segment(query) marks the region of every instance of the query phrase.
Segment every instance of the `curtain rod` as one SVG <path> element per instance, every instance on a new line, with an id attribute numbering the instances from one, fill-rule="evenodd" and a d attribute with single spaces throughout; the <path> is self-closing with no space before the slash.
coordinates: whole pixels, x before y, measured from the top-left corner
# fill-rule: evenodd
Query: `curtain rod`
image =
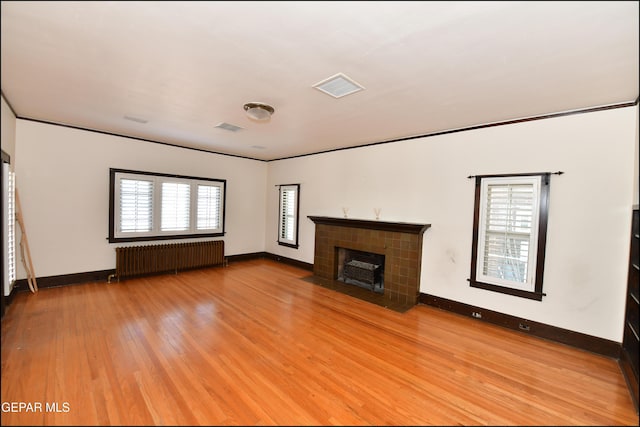
<path id="1" fill-rule="evenodd" d="M 497 177 L 509 177 L 520 176 L 543 175 L 561 175 L 565 173 L 562 171 L 558 171 L 556 172 L 545 172 L 529 173 L 507 174 L 503 174 L 481 175 L 471 175 L 466 178 L 470 179 L 472 178 Z"/>

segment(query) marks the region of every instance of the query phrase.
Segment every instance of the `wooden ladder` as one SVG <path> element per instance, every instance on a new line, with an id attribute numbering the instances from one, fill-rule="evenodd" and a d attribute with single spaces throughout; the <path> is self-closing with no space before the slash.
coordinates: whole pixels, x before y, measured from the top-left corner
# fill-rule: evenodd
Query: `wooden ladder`
<path id="1" fill-rule="evenodd" d="M 16 218 L 21 229 L 20 250 L 23 265 L 27 274 L 28 285 L 31 292 L 36 293 L 38 289 L 28 242 L 26 230 L 22 213 L 22 209 L 17 188 L 15 190 L 16 214 Z"/>

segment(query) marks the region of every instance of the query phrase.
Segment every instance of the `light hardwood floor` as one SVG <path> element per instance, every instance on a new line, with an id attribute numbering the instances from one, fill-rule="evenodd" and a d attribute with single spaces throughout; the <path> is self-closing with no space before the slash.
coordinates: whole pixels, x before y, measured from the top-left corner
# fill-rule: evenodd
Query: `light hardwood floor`
<path id="1" fill-rule="evenodd" d="M 93 283 L 40 290 L 37 294 L 18 293 L 2 321 L 2 425 L 377 425 L 637 425 L 638 418 L 616 360 L 536 338 L 420 304 L 403 314 L 306 282 L 310 272 L 265 259 L 232 263 L 228 266 L 124 281 L 115 284 Z M 29 404 L 22 412 L 11 412 L 11 402 Z"/>

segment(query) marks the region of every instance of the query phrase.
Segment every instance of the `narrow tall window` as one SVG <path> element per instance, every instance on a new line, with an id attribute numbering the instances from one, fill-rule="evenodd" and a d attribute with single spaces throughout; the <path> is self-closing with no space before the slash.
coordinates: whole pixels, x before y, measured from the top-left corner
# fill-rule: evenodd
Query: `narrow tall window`
<path id="1" fill-rule="evenodd" d="M 2 181 L 3 221 L 3 232 L 4 240 L 3 245 L 4 261 L 4 275 L 3 279 L 4 287 L 2 291 L 6 297 L 10 294 L 16 279 L 16 255 L 15 250 L 16 246 L 15 217 L 15 174 L 10 169 L 9 163 L 2 162 L 2 171 L 3 177 Z"/>
<path id="2" fill-rule="evenodd" d="M 8 251 L 7 255 L 8 271 L 8 283 L 12 286 L 16 279 L 16 256 L 15 252 L 16 244 L 15 220 L 16 216 L 15 205 L 15 174 L 13 171 L 9 171 L 8 178 L 8 188 L 7 203 L 8 207 L 7 212 L 7 229 Z"/>
<path id="3" fill-rule="evenodd" d="M 476 177 L 476 193 L 471 275 L 471 286 L 538 300 L 542 299 L 542 280 L 546 239 L 546 229 L 548 210 L 549 174 L 536 174 L 538 175 Z"/>
<path id="4" fill-rule="evenodd" d="M 299 194 L 300 184 L 280 185 L 279 206 L 279 211 L 278 244 L 298 248 L 298 221 L 299 199 Z"/>

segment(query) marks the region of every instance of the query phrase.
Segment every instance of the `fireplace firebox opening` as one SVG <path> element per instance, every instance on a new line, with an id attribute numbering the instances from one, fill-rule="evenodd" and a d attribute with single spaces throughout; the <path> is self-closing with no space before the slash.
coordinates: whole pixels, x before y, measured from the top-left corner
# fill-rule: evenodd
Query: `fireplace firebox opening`
<path id="1" fill-rule="evenodd" d="M 338 261 L 337 264 L 337 275 L 336 280 L 340 281 L 344 283 L 361 287 L 376 293 L 384 294 L 384 269 L 385 255 L 337 247 L 336 248 Z"/>

